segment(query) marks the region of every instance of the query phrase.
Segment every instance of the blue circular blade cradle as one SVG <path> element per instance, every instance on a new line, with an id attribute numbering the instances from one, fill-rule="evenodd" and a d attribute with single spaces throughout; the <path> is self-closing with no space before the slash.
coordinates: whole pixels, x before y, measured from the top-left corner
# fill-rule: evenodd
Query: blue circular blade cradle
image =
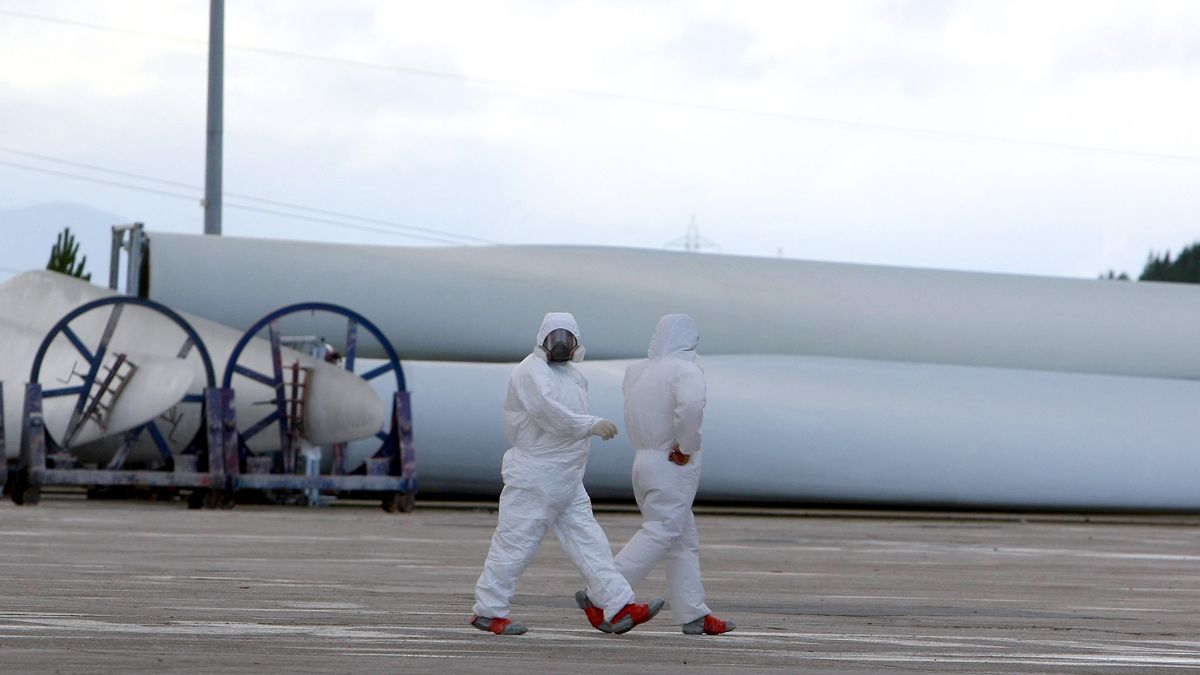
<path id="1" fill-rule="evenodd" d="M 289 315 L 321 312 L 344 316 L 347 321 L 346 344 L 343 367 L 354 373 L 359 328 L 365 329 L 383 349 L 387 357 L 385 363 L 358 376 L 367 381 L 392 373 L 397 388 L 391 406 L 389 430 L 376 433 L 382 444 L 371 459 L 388 459 L 389 475 L 402 477 L 403 491 L 410 501 L 416 490 L 415 452 L 413 448 L 411 407 L 402 366 L 395 350 L 382 331 L 373 323 L 360 314 L 343 306 L 320 302 L 307 302 L 285 306 L 265 315 L 244 332 L 229 356 L 223 376 L 222 388 L 232 389 L 234 375 L 240 375 L 275 391 L 272 412 L 248 426 L 237 428 L 237 441 L 242 471 L 251 452 L 246 441 L 273 426 L 278 430 L 286 471 L 292 469 L 294 451 L 287 407 L 285 372 L 282 362 L 279 320 Z M 239 360 L 252 339 L 264 330 L 268 330 L 272 356 L 272 373 L 264 373 L 240 364 Z M 346 474 L 343 455 L 345 444 L 336 444 L 334 448 L 334 477 Z M 351 473 L 367 473 L 366 462 Z"/>
<path id="2" fill-rule="evenodd" d="M 76 396 L 76 402 L 62 447 L 67 447 L 87 417 L 90 393 L 96 381 L 125 306 L 132 305 L 146 308 L 165 316 L 177 325 L 186 337 L 176 357 L 185 359 L 193 348 L 199 354 L 205 371 L 206 389 L 214 389 L 216 380 L 211 357 L 203 341 L 189 322 L 171 308 L 148 299 L 129 296 L 112 296 L 88 302 L 70 311 L 51 328 L 37 350 L 31 370 L 29 383 L 38 383 L 44 360 L 50 346 L 60 334 L 72 344 L 88 365 L 82 384 L 44 390 L 41 397 Z M 112 307 L 105 329 L 96 348 L 91 350 L 69 325 L 82 315 L 107 306 Z M 174 461 L 166 440 L 153 419 L 146 424 L 128 432 L 127 437 L 131 443 L 144 430 L 150 434 L 165 461 Z M 204 395 L 190 394 L 184 397 L 183 402 L 204 405 Z M 54 447 L 53 439 L 49 439 L 47 434 L 48 445 Z"/>

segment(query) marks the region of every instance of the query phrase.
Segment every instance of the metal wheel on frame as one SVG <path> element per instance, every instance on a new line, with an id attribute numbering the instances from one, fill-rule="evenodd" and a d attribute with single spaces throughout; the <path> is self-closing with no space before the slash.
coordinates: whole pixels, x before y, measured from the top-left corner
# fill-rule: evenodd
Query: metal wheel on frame
<path id="1" fill-rule="evenodd" d="M 180 329 L 182 336 L 179 346 L 171 355 L 183 361 L 196 352 L 203 365 L 207 388 L 215 386 L 215 374 L 209 353 L 196 331 L 183 317 L 168 307 L 147 299 L 128 296 L 113 296 L 88 302 L 67 313 L 50 330 L 39 346 L 31 370 L 29 382 L 39 383 L 44 362 L 50 347 L 60 335 L 66 339 L 86 365 L 85 373 L 74 373 L 82 379 L 81 383 L 46 389 L 42 392 L 43 399 L 59 397 L 75 397 L 75 402 L 63 439 L 54 439 L 46 432 L 47 447 L 67 450 L 89 420 L 100 420 L 98 413 L 105 407 L 104 397 L 110 394 L 109 405 L 114 403 L 124 380 L 121 367 L 129 363 L 126 354 L 109 350 L 126 305 L 143 307 L 167 318 Z M 121 468 L 133 444 L 143 432 L 148 433 L 167 467 L 174 465 L 174 455 L 155 418 L 146 424 L 126 432 L 122 445 L 106 468 Z M 111 308 L 98 342 L 90 347 L 71 325 L 80 317 L 107 307 Z M 180 403 L 204 406 L 204 397 L 200 394 L 186 394 Z M 36 501 L 36 495 L 28 494 L 18 498 L 18 492 L 13 490 L 14 502 L 30 504 L 30 496 Z M 195 438 L 202 436 L 205 426 L 201 424 Z"/>
<path id="2" fill-rule="evenodd" d="M 286 471 L 294 471 L 294 449 L 291 444 L 295 434 L 289 423 L 287 390 L 290 385 L 282 358 L 282 334 L 279 320 L 293 314 L 325 312 L 346 318 L 346 347 L 341 366 L 350 373 L 355 371 L 359 328 L 365 329 L 378 343 L 387 356 L 384 364 L 357 375 L 368 382 L 391 373 L 395 380 L 397 392 L 407 397 L 404 373 L 396 352 L 384 334 L 370 321 L 353 310 L 330 303 L 312 302 L 288 305 L 266 315 L 245 331 L 231 353 L 224 372 L 223 388 L 232 388 L 234 375 L 239 375 L 274 390 L 272 410 L 252 424 L 238 429 L 238 441 L 243 464 L 250 454 L 248 440 L 273 427 L 279 435 Z M 393 418 L 393 428 L 376 434 L 382 445 L 372 457 L 381 458 L 395 452 L 409 490 L 399 493 L 406 498 L 398 500 L 396 510 L 411 511 L 415 502 L 415 467 L 411 447 L 411 423 L 407 424 L 407 446 L 395 435 L 400 433 Z M 249 341 L 263 331 L 267 330 L 272 356 L 272 371 L 268 373 L 257 371 L 240 363 L 241 356 Z M 338 444 L 334 446 L 334 474 L 346 474 L 343 454 L 344 444 Z M 386 495 L 383 500 L 384 509 L 389 511 L 389 500 Z"/>

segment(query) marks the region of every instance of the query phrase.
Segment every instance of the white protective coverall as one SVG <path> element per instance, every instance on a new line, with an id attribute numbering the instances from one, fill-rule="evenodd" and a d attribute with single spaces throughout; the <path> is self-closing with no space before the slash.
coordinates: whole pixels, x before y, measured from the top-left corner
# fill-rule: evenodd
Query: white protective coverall
<path id="1" fill-rule="evenodd" d="M 698 329 L 690 316 L 682 314 L 664 315 L 657 325 L 649 346 L 648 359 L 628 366 L 623 384 L 626 429 L 636 453 L 632 473 L 635 497 L 645 522 L 615 558 L 617 568 L 635 589 L 658 563 L 665 558 L 669 601 L 675 622 L 683 625 L 709 614 L 699 568 L 699 537 L 691 508 L 698 487 L 701 471 L 701 427 L 706 399 L 705 377 L 697 359 Z M 675 445 L 691 459 L 682 467 L 668 460 L 668 454 Z"/>
<path id="2" fill-rule="evenodd" d="M 512 446 L 504 455 L 502 466 L 504 485 L 500 498 L 499 519 L 483 571 L 476 584 L 475 614 L 482 617 L 507 618 L 517 582 L 538 548 L 548 528 L 552 527 L 564 550 L 579 569 L 591 589 L 591 603 L 603 609 L 606 622 L 635 598 L 628 581 L 615 569 L 609 541 L 593 516 L 590 499 L 582 483 L 593 427 L 602 419 L 589 414 L 588 381 L 571 362 L 551 363 L 541 345 L 551 331 L 565 327 L 579 340 L 579 329 L 570 313 L 550 313 L 545 316 L 532 352 L 511 373 L 504 407 L 503 428 Z"/>

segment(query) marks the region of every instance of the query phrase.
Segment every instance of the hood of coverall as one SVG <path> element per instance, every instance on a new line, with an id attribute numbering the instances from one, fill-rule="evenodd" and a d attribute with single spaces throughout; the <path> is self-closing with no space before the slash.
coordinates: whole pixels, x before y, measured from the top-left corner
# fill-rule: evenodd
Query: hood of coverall
<path id="1" fill-rule="evenodd" d="M 651 340 L 648 352 L 649 358 L 660 358 L 666 356 L 672 356 L 695 359 L 695 349 L 699 340 L 699 333 L 693 318 L 686 314 L 667 314 L 660 319 Z"/>
<path id="2" fill-rule="evenodd" d="M 560 328 L 568 330 L 574 335 L 578 344 L 571 357 L 571 362 L 580 362 L 584 359 L 585 350 L 579 329 L 575 319 L 571 313 L 563 312 L 552 312 L 545 315 L 536 338 L 534 351 L 549 362 L 549 355 L 542 345 L 546 337 L 553 331 Z"/>

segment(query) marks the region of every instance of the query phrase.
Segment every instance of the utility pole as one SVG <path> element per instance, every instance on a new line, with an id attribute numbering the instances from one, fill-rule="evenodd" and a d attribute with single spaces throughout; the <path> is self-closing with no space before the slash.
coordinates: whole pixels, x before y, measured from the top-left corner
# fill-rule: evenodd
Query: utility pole
<path id="1" fill-rule="evenodd" d="M 223 102 L 224 0 L 210 0 L 210 25 L 208 71 L 206 170 L 204 206 L 204 233 L 208 235 L 222 235 L 222 182 Z"/>

